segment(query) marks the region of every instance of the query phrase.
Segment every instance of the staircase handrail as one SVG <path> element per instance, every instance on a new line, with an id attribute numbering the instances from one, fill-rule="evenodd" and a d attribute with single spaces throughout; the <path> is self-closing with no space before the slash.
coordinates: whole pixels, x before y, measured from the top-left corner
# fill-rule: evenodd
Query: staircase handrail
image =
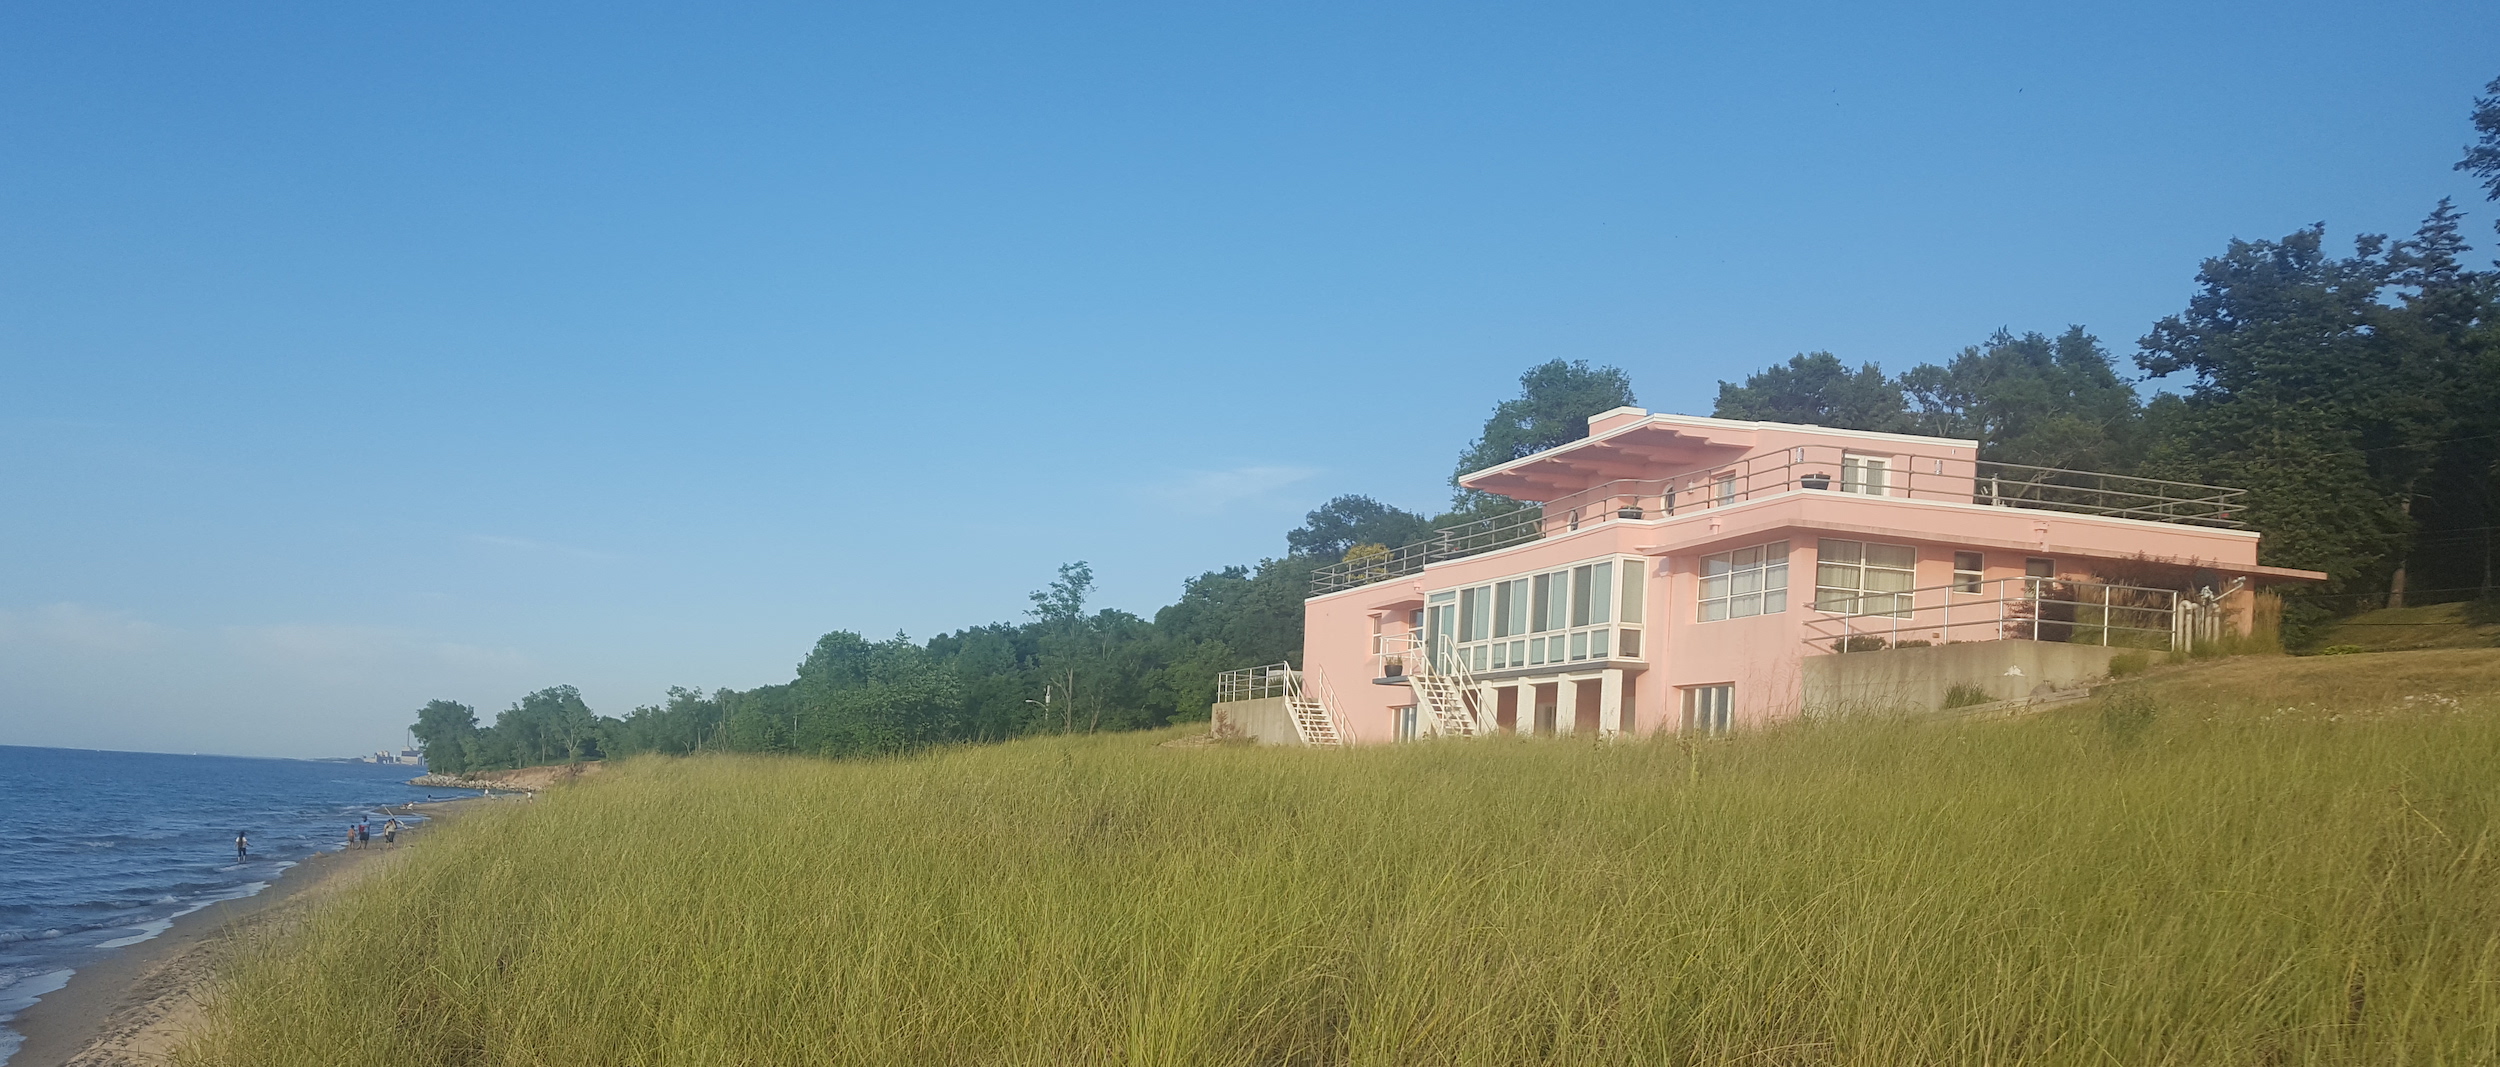
<path id="1" fill-rule="evenodd" d="M 1333 690 L 1325 675 L 1324 668 L 1314 665 L 1311 669 L 1315 675 L 1319 691 L 1319 702 L 1322 712 L 1336 736 L 1340 747 L 1350 744 L 1351 736 L 1346 723 L 1338 711 L 1339 703 Z"/>
<path id="2" fill-rule="evenodd" d="M 1383 635 L 1379 655 L 1384 659 L 1393 655 L 1399 657 L 1402 665 L 1417 679 L 1436 676 L 1446 680 L 1460 700 L 1460 706 L 1473 736 L 1487 736 L 1493 732 L 1486 710 L 1478 705 L 1477 694 L 1478 684 L 1467 661 L 1459 656 L 1454 648 L 1434 649 L 1428 637 L 1418 634 Z M 1434 721 L 1435 732 L 1443 732 L 1437 716 Z M 1424 699 L 1424 694 L 1418 689 L 1418 700 Z"/>
<path id="3" fill-rule="evenodd" d="M 1287 676 L 1285 699 L 1287 715 L 1294 725 L 1297 736 L 1307 746 L 1312 746 L 1312 740 L 1304 731 L 1296 706 L 1306 701 L 1318 704 L 1322 717 L 1335 735 L 1335 743 L 1341 746 L 1345 744 L 1347 735 L 1333 705 L 1333 692 L 1327 685 L 1323 672 L 1318 679 L 1318 692 L 1315 696 L 1306 687 L 1302 671 L 1297 670 Z"/>

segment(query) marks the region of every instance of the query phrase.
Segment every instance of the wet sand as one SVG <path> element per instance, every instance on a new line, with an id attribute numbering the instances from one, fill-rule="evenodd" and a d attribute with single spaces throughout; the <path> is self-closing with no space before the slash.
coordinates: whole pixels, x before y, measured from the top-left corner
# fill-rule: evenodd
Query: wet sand
<path id="1" fill-rule="evenodd" d="M 166 932 L 78 969 L 68 984 L 21 1013 L 12 1025 L 26 1040 L 5 1067 L 160 1067 L 201 1019 L 201 998 L 221 961 L 252 931 L 296 915 L 322 897 L 357 881 L 381 855 L 411 846 L 424 831 L 485 800 L 460 800 L 411 805 L 430 821 L 402 830 L 397 848 L 384 848 L 377 834 L 372 848 L 319 853 L 287 870 L 278 880 L 254 896 L 219 902 L 175 920 Z"/>

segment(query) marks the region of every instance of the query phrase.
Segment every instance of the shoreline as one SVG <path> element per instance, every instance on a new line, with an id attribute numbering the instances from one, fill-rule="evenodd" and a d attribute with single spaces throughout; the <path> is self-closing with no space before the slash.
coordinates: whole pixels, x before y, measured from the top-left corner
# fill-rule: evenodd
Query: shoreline
<path id="1" fill-rule="evenodd" d="M 370 869 L 371 861 L 398 848 L 319 851 L 292 866 L 257 894 L 216 902 L 174 919 L 166 931 L 78 968 L 64 987 L 44 995 L 9 1024 L 24 1040 L 5 1067 L 96 1067 L 162 1064 L 198 1020 L 201 994 L 238 937 L 351 882 L 346 876 Z M 409 847 L 427 829 L 458 816 L 481 798 L 461 798 L 406 805 L 427 820 L 402 831 L 401 847 Z"/>

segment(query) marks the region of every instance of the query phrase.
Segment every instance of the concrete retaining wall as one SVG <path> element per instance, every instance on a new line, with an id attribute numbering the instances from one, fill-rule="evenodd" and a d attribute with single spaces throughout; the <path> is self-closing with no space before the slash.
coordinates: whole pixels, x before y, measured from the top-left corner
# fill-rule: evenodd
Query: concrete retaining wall
<path id="1" fill-rule="evenodd" d="M 1298 745 L 1302 743 L 1287 711 L 1284 697 L 1266 698 L 1214 703 L 1211 709 L 1211 733 L 1218 738 L 1246 738 L 1261 744 Z"/>
<path id="2" fill-rule="evenodd" d="M 1810 715 L 1929 710 L 1942 708 L 1948 691 L 1959 684 L 1978 688 L 1991 700 L 2013 700 L 2107 676 L 2109 659 L 2134 649 L 2016 640 L 2008 640 L 1810 656 L 1802 661 L 1804 710 Z"/>

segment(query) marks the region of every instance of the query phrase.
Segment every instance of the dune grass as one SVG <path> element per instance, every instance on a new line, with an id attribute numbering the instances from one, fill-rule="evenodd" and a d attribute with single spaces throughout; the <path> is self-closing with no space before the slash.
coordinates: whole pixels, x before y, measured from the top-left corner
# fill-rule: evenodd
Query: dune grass
<path id="1" fill-rule="evenodd" d="M 2102 700 L 2019 721 L 1945 724 L 1862 721 L 1786 728 L 1702 744 L 1492 741 L 1331 752 L 1155 745 L 1169 735 L 1037 740 L 881 762 L 713 758 L 636 761 L 583 785 L 461 820 L 236 967 L 187 1063 L 224 1065 L 1299 1064 L 2462 1064 L 2500 1061 L 2499 651 L 2245 660 L 2154 671 Z"/>

